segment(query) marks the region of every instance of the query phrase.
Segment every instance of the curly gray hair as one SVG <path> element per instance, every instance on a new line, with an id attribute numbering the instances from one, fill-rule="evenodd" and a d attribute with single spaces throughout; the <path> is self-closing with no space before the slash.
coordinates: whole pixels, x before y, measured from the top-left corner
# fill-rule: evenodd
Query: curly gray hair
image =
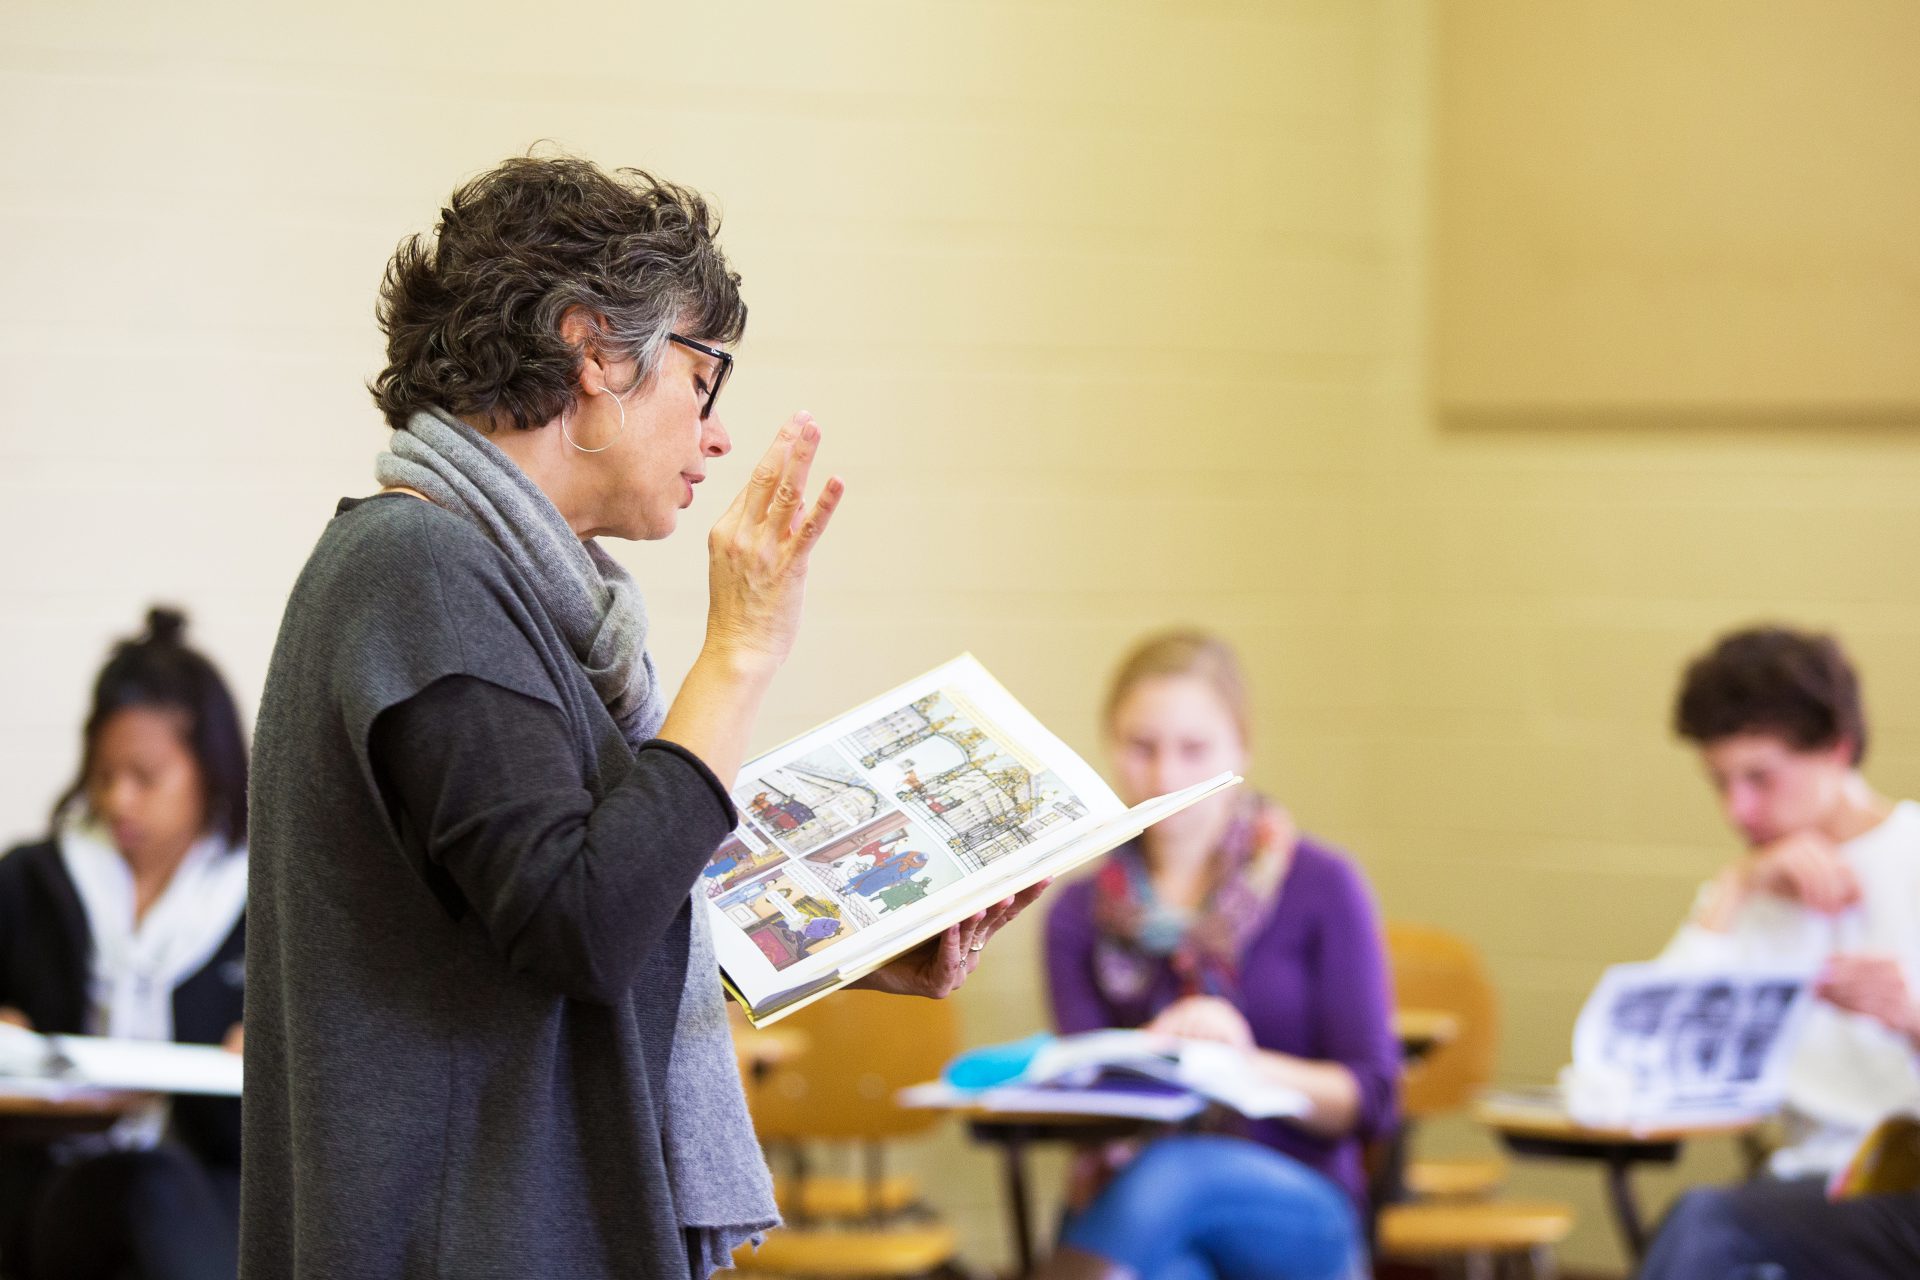
<path id="1" fill-rule="evenodd" d="M 384 274 L 376 314 L 387 341 L 387 366 L 368 386 L 389 425 L 401 430 L 416 411 L 436 406 L 458 415 L 504 418 L 523 430 L 540 427 L 569 409 L 577 395 L 579 361 L 588 354 L 636 361 L 636 385 L 652 376 L 670 332 L 723 345 L 739 340 L 747 319 L 739 282 L 716 243 L 718 221 L 700 195 L 634 168 L 606 172 L 581 158 L 528 156 L 511 159 L 456 189 L 431 235 L 412 235 L 400 243 Z M 564 340 L 560 321 L 574 311 L 587 321 L 591 332 L 582 346 Z"/>

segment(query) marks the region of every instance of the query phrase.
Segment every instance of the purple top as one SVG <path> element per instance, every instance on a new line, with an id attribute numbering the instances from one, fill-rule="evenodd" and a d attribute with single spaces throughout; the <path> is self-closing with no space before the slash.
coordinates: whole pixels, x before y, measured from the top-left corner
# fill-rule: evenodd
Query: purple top
<path id="1" fill-rule="evenodd" d="M 1344 855 L 1304 837 L 1299 842 L 1269 918 L 1259 928 L 1242 957 L 1240 991 L 1231 1001 L 1246 1017 L 1258 1046 L 1307 1059 L 1338 1062 L 1350 1069 L 1360 1089 L 1356 1130 L 1340 1139 L 1320 1138 L 1279 1120 L 1248 1120 L 1245 1134 L 1316 1169 L 1345 1189 L 1365 1218 L 1367 1203 L 1363 1145 L 1394 1126 L 1401 1055 L 1391 1024 L 1391 987 L 1376 910 L 1362 875 Z M 1141 1025 L 1182 995 L 1170 965 L 1164 962 L 1141 999 L 1122 1002 L 1108 999 L 1094 980 L 1094 883 L 1087 877 L 1058 890 L 1047 920 L 1046 955 L 1054 1023 L 1062 1033 Z"/>

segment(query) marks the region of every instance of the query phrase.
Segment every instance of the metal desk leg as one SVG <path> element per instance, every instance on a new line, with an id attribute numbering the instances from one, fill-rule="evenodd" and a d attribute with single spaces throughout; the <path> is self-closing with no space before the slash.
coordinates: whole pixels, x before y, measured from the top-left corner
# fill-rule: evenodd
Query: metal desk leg
<path id="1" fill-rule="evenodd" d="M 1646 1229 L 1641 1218 L 1630 1180 L 1631 1161 L 1616 1153 L 1607 1157 L 1607 1178 L 1609 1195 L 1614 1215 L 1630 1260 L 1637 1266 L 1645 1257 L 1648 1242 Z"/>
<path id="2" fill-rule="evenodd" d="M 1016 1132 L 1007 1135 L 1002 1143 L 1004 1178 L 1012 1227 L 1018 1276 L 1025 1277 L 1032 1273 L 1035 1263 L 1035 1250 L 1032 1234 L 1024 1161 L 1025 1149 L 1025 1136 Z"/>

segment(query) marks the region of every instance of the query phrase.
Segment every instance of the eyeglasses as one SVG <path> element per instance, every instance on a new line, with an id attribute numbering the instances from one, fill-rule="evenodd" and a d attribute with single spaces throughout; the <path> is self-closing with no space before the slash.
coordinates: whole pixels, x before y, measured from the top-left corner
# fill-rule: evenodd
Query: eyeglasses
<path id="1" fill-rule="evenodd" d="M 683 336 L 677 333 L 670 333 L 668 337 L 670 341 L 712 358 L 718 362 L 718 368 L 707 391 L 705 402 L 700 413 L 700 420 L 705 421 L 711 413 L 718 394 L 729 378 L 733 364 L 733 357 L 729 352 Z"/>

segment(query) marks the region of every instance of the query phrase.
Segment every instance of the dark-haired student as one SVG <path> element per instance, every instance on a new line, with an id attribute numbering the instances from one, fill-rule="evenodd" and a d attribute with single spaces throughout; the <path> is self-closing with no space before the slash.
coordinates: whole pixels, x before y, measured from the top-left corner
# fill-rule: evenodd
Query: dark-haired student
<path id="1" fill-rule="evenodd" d="M 1784 1113 L 1787 1141 L 1772 1157 L 1769 1177 L 1731 1188 L 1692 1191 L 1679 1202 L 1664 1224 L 1641 1273 L 1643 1280 L 1718 1280 L 1732 1278 L 1863 1280 L 1920 1275 L 1920 1192 L 1829 1201 L 1824 1186 L 1883 1117 L 1920 1106 L 1920 806 L 1881 795 L 1860 772 L 1868 737 L 1855 670 L 1832 637 L 1763 627 L 1727 635 L 1688 668 L 1676 706 L 1676 731 L 1697 746 L 1727 819 L 1748 849 L 1699 892 L 1693 912 L 1662 957 L 1672 963 L 1701 968 L 1802 968 L 1819 974 L 1817 1002 L 1792 1053 Z"/>
<path id="2" fill-rule="evenodd" d="M 183 643 L 184 617 L 156 608 L 142 638 L 117 645 L 97 680 L 84 731 L 79 774 L 55 807 L 50 836 L 0 856 L 0 1019 L 45 1032 L 221 1044 L 237 1051 L 241 1040 L 248 761 L 239 716 L 228 688 L 209 660 Z M 238 1100 L 181 1098 L 121 1120 L 109 1133 L 65 1140 L 47 1149 L 9 1149 L 0 1160 L 0 1270 L 32 1280 L 231 1280 L 235 1276 L 241 1115 Z"/>

